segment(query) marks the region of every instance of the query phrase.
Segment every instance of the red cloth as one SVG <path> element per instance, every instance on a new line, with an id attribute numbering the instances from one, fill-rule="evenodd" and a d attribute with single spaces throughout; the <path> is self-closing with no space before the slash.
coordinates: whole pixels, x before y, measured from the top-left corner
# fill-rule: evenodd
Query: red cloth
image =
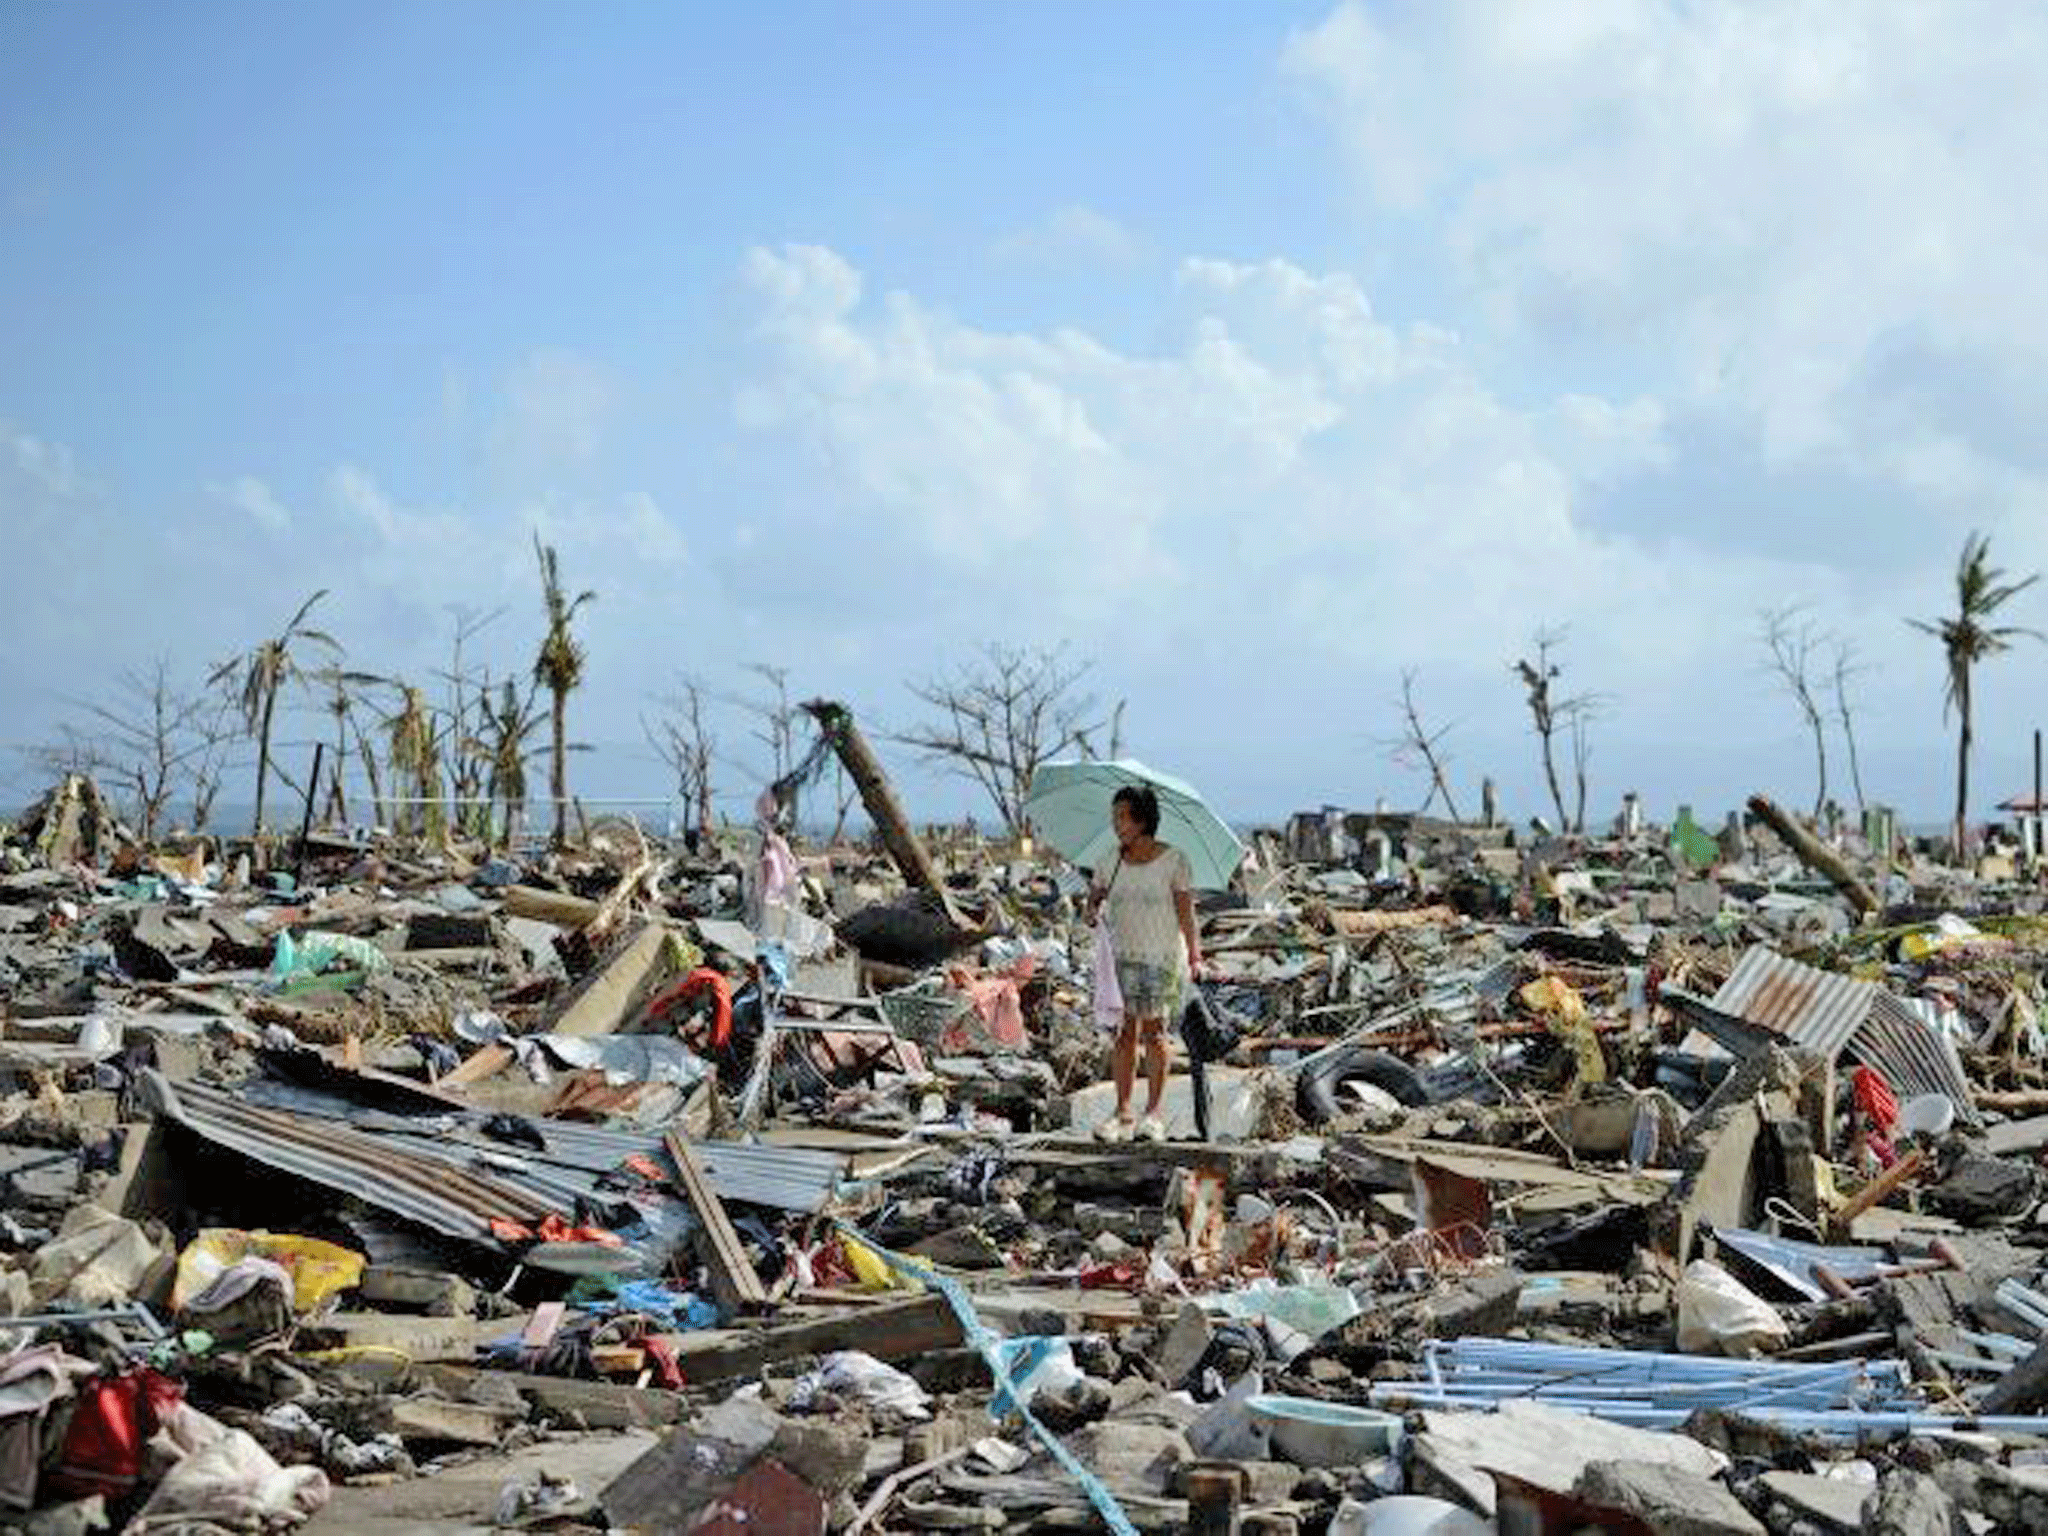
<path id="1" fill-rule="evenodd" d="M 605 1229 L 585 1226 L 572 1226 L 561 1216 L 550 1212 L 538 1225 L 537 1233 L 541 1241 L 551 1243 L 590 1243 L 610 1247 L 624 1247 L 623 1240 L 615 1234 Z"/>
<path id="2" fill-rule="evenodd" d="M 639 1341 L 652 1372 L 656 1384 L 670 1390 L 680 1390 L 686 1385 L 677 1357 L 672 1347 L 662 1339 L 649 1335 Z"/>
<path id="3" fill-rule="evenodd" d="M 730 984 L 722 973 L 709 967 L 700 967 L 689 972 L 679 983 L 657 995 L 646 1008 L 646 1019 L 650 1022 L 660 1022 L 706 993 L 712 997 L 714 1008 L 710 1042 L 713 1048 L 724 1049 L 731 1040 L 733 1008 Z"/>
<path id="4" fill-rule="evenodd" d="M 1875 1130 L 1887 1135 L 1897 1123 L 1900 1111 L 1899 1101 L 1883 1076 L 1875 1069 L 1868 1066 L 1859 1066 L 1854 1071 L 1852 1079 L 1855 1103 Z"/>
<path id="5" fill-rule="evenodd" d="M 49 1486 L 70 1498 L 84 1498 L 98 1493 L 113 1501 L 133 1493 L 141 1478 L 146 1448 L 163 1415 L 183 1397 L 183 1386 L 153 1370 L 144 1368 L 124 1375 L 100 1378 L 82 1386 Z"/>
<path id="6" fill-rule="evenodd" d="M 548 1243 L 586 1242 L 611 1247 L 623 1247 L 623 1239 L 606 1229 L 574 1226 L 558 1214 L 549 1213 L 532 1229 L 506 1218 L 496 1217 L 490 1219 L 489 1227 L 493 1235 L 505 1242 L 537 1241 Z"/>

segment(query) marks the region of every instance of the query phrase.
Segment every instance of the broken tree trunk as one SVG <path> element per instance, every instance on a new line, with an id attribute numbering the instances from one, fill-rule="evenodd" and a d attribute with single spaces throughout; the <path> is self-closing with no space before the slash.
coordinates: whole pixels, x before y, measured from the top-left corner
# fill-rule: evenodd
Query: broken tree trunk
<path id="1" fill-rule="evenodd" d="M 1881 908 L 1877 897 L 1847 863 L 1766 796 L 1757 793 L 1748 800 L 1748 808 L 1788 845 L 1801 861 L 1827 879 L 1861 915 L 1875 913 Z"/>
<path id="2" fill-rule="evenodd" d="M 918 837 L 897 800 L 882 767 L 844 704 L 816 699 L 803 707 L 816 718 L 850 774 L 889 854 L 908 883 L 935 895 L 951 924 L 962 933 L 971 928 L 954 905 L 950 893 L 922 840 Z"/>

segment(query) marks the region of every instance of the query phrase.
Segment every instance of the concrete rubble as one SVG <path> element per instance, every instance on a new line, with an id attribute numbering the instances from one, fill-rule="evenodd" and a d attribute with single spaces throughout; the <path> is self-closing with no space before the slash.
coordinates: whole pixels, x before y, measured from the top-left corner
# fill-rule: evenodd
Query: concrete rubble
<path id="1" fill-rule="evenodd" d="M 1162 1144 L 1104 1144 L 1107 1044 L 1092 1025 L 1081 876 L 1029 847 L 911 832 L 877 766 L 862 779 L 878 840 L 799 848 L 792 877 L 744 830 L 671 847 L 615 827 L 556 853 L 316 829 L 279 843 L 134 840 L 88 779 L 66 779 L 0 840 L 0 1530 L 863 1532 L 933 1530 L 1254 1533 L 1600 1529 L 1700 1533 L 2039 1529 L 2048 1511 L 2047 885 L 2011 856 L 1959 872 L 1894 839 L 1805 826 L 1759 798 L 1716 841 L 1690 820 L 1572 839 L 1402 815 L 1317 813 L 1255 836 L 1231 891 L 1201 897 L 1206 1001 L 1236 1039 L 1195 1078 L 1179 1040 Z"/>

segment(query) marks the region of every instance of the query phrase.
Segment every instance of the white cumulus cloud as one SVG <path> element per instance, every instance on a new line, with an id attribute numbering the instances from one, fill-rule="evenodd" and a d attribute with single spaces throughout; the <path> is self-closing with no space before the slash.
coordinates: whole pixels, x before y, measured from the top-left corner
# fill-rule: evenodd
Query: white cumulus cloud
<path id="1" fill-rule="evenodd" d="M 1147 255 L 1147 244 L 1114 217 L 1081 203 L 1061 206 L 1039 222 L 1001 238 L 995 245 L 995 254 L 1003 260 L 1052 267 L 1088 268 L 1093 267 L 1122 268 L 1138 264 Z"/>
<path id="2" fill-rule="evenodd" d="M 291 526 L 293 519 L 290 509 L 280 500 L 268 484 L 255 476 L 245 474 L 226 482 L 211 483 L 206 488 L 209 495 L 225 505 L 246 515 L 260 526 L 273 531 L 281 531 Z"/>

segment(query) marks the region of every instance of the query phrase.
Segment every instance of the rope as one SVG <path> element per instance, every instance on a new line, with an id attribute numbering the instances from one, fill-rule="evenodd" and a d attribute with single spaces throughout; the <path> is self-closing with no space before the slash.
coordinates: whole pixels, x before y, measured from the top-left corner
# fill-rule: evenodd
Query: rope
<path id="1" fill-rule="evenodd" d="M 960 1324 L 967 1343 L 981 1354 L 989 1368 L 996 1388 L 990 1411 L 995 1414 L 997 1404 L 1011 1405 L 1035 1437 L 1074 1480 L 1113 1536 L 1138 1536 L 1137 1530 L 1104 1483 L 1077 1459 L 1064 1443 L 1031 1413 L 1011 1373 L 1001 1338 L 980 1320 L 966 1291 L 955 1279 L 927 1265 L 884 1248 L 847 1223 L 834 1222 L 840 1234 L 866 1246 L 901 1276 L 915 1279 L 938 1291 L 948 1302 Z"/>

